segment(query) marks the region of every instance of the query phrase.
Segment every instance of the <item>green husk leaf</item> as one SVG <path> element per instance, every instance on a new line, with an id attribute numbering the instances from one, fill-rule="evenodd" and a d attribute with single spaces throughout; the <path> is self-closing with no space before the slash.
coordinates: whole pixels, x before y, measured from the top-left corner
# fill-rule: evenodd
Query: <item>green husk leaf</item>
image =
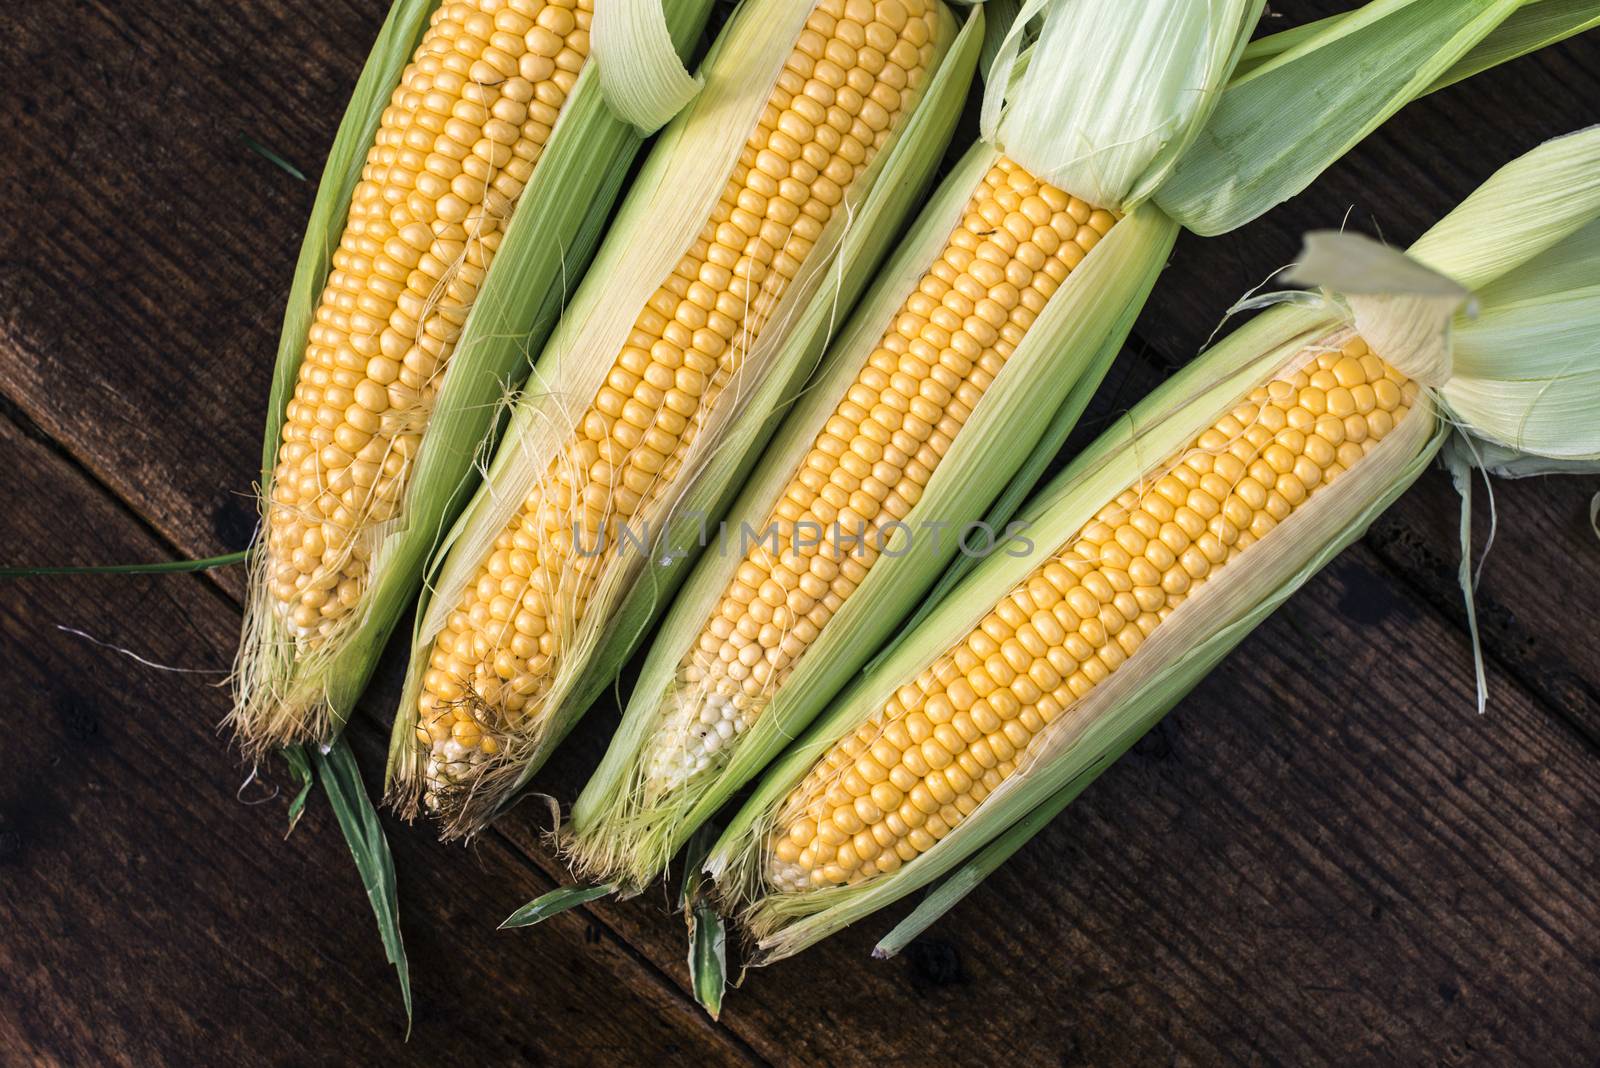
<path id="1" fill-rule="evenodd" d="M 580 868 L 640 885 L 657 876 L 682 841 L 787 744 L 891 633 L 958 551 L 958 534 L 989 505 L 997 485 L 1030 459 L 1039 438 L 1062 412 L 1085 401 L 1128 332 L 1170 250 L 1177 229 L 1158 211 L 1142 209 L 1117 224 L 1065 281 L 965 423 L 960 435 L 866 578 L 826 626 L 747 733 L 733 747 L 728 765 L 696 777 L 661 798 L 647 799 L 644 776 L 677 668 L 747 552 L 744 548 L 705 556 L 661 628 L 610 750 L 573 809 L 568 848 Z M 730 512 L 730 525 L 760 531 L 818 432 L 947 237 L 976 186 L 997 156 L 982 143 L 968 152 L 938 191 L 836 344 Z"/>
<path id="2" fill-rule="evenodd" d="M 978 72 L 985 85 L 989 83 L 991 69 L 1008 33 L 1022 11 L 1022 0 L 984 0 L 983 11 L 985 19 L 984 36 L 978 63 Z"/>
<path id="3" fill-rule="evenodd" d="M 905 123 L 851 191 L 852 211 L 839 211 L 817 244 L 826 251 L 786 293 L 727 395 L 739 401 L 712 411 L 683 464 L 686 476 L 650 507 L 649 552 L 614 553 L 566 650 L 554 687 L 544 699 L 548 713 L 510 741 L 513 747 L 459 792 L 462 805 L 444 820 L 445 837 L 472 834 L 511 800 L 614 677 L 699 550 L 701 526 L 722 512 L 780 415 L 814 365 L 836 317 L 851 305 L 942 156 L 959 109 L 929 106 L 937 97 L 963 93 L 975 61 L 981 21 L 952 54 L 958 27 L 944 11 L 938 70 Z M 807 12 L 776 0 L 760 0 L 742 7 L 703 63 L 704 90 L 664 132 L 625 202 L 590 278 L 579 291 L 523 393 L 484 486 L 436 554 L 435 577 L 418 615 L 411 668 L 391 748 L 391 792 L 397 804 L 413 812 L 423 781 L 413 735 L 423 662 L 448 606 L 534 483 L 543 476 L 565 433 L 607 369 L 594 355 L 619 350 L 632 317 L 698 231 L 767 90 L 795 34 L 779 32 Z"/>
<path id="4" fill-rule="evenodd" d="M 1476 74 L 1600 25 L 1600 16 L 1592 0 L 1531 0 L 1510 15 L 1459 59 L 1427 88 L 1426 93 L 1439 91 Z M 1250 42 L 1236 71 L 1236 76 L 1243 76 L 1265 61 L 1307 41 L 1357 12 L 1342 12 Z"/>
<path id="5" fill-rule="evenodd" d="M 688 962 L 691 984 L 696 1000 L 714 1020 L 719 1018 L 726 985 L 726 922 L 709 895 L 709 881 L 702 868 L 704 857 L 715 837 L 715 831 L 708 825 L 697 830 L 684 851 L 685 873 L 678 906 L 684 912 L 689 942 Z"/>
<path id="6" fill-rule="evenodd" d="M 1428 92 L 1438 91 L 1481 72 L 1600 25 L 1600 13 L 1593 0 L 1533 0 L 1513 13 L 1461 58 L 1429 87 Z"/>
<path id="7" fill-rule="evenodd" d="M 1127 211 L 1148 197 L 1206 124 L 1263 8 L 1262 0 L 1225 0 L 1199 5 L 1183 0 L 1148 0 L 1134 5 L 1118 0 L 1029 0 L 999 48 L 981 116 L 984 135 L 1033 174 L 1093 204 Z M 1009 76 L 1025 20 L 1041 14 L 1044 22 L 1025 71 L 1014 83 Z M 1085 35 L 1093 35 L 1094 48 L 1084 49 Z"/>
<path id="8" fill-rule="evenodd" d="M 1154 194 L 1157 202 L 1186 228 L 1206 236 L 1232 230 L 1302 190 L 1324 169 L 1406 103 L 1424 93 L 1523 4 L 1521 0 L 1374 0 L 1356 11 L 1323 22 L 1282 51 L 1251 66 L 1228 86 L 1204 131 Z"/>
<path id="9" fill-rule="evenodd" d="M 1411 255 L 1478 291 L 1479 314 L 1455 327 L 1455 374 L 1441 392 L 1452 413 L 1473 435 L 1524 453 L 1567 462 L 1600 459 L 1600 301 L 1600 127 L 1591 127 L 1542 144 L 1499 170 L 1465 201 L 1412 246 Z"/>
<path id="10" fill-rule="evenodd" d="M 532 926 L 572 909 L 614 893 L 619 888 L 610 884 L 589 886 L 568 886 L 560 887 L 530 901 L 515 911 L 500 924 L 500 929 L 505 929 Z"/>
<path id="11" fill-rule="evenodd" d="M 698 93 L 702 81 L 687 71 L 672 38 L 662 0 L 597 0 L 591 26 L 591 48 L 610 109 L 647 135 L 666 124 Z"/>
<path id="12" fill-rule="evenodd" d="M 280 752 L 298 786 L 296 794 L 290 801 L 287 812 L 287 826 L 285 838 L 292 834 L 303 814 L 305 806 L 315 782 L 312 766 L 304 748 L 300 746 L 284 747 Z"/>
<path id="13" fill-rule="evenodd" d="M 416 594 L 425 560 L 471 490 L 478 454 L 492 437 L 504 390 L 526 370 L 526 350 L 549 332 L 569 283 L 585 266 L 641 137 L 606 110 L 591 65 L 582 72 L 559 117 L 465 323 L 411 470 L 399 517 L 377 532 L 361 601 L 333 633 L 309 649 L 296 642 L 275 612 L 265 578 L 264 528 L 258 529 L 245 627 L 235 671 L 235 724 L 248 755 L 257 755 L 276 745 L 336 736 L 374 669 L 387 637 Z M 285 411 L 300 366 L 309 324 L 328 268 L 329 250 L 337 246 L 352 188 L 389 92 L 424 29 L 431 5 L 402 0 L 391 13 L 336 141 L 310 223 L 283 328 L 263 457 L 261 498 L 265 512 Z M 675 7 L 678 29 L 692 41 L 706 0 L 679 0 Z"/>
<path id="14" fill-rule="evenodd" d="M 240 551 L 201 559 L 132 564 L 54 566 L 24 566 L 0 567 L 0 579 L 45 576 L 100 574 L 156 574 L 193 572 L 237 565 L 246 562 L 248 551 Z"/>
<path id="15" fill-rule="evenodd" d="M 359 768 L 346 740 L 341 737 L 325 750 L 318 748 L 311 749 L 311 757 L 330 804 L 353 855 L 377 923 L 388 960 L 396 970 L 406 1014 L 408 1037 L 412 1018 L 412 996 L 408 963 L 400 929 L 397 885 L 393 860 L 376 811 L 361 780 Z"/>

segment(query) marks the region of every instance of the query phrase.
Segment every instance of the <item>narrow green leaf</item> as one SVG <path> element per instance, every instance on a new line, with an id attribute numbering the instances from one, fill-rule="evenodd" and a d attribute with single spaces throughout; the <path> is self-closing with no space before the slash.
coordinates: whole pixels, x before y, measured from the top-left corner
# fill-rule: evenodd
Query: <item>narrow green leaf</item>
<path id="1" fill-rule="evenodd" d="M 248 148 L 255 153 L 296 179 L 303 182 L 307 180 L 306 176 L 300 169 L 276 152 L 247 134 L 241 134 L 241 139 Z"/>
<path id="2" fill-rule="evenodd" d="M 294 778 L 299 784 L 299 788 L 288 808 L 288 823 L 285 838 L 292 834 L 304 812 L 305 806 L 315 781 L 310 761 L 303 747 L 291 746 L 280 751 Z"/>
<path id="3" fill-rule="evenodd" d="M 694 904 L 688 914 L 690 949 L 688 961 L 694 996 L 714 1021 L 719 1018 L 726 986 L 726 928 L 722 915 L 709 900 L 702 896 Z"/>
<path id="4" fill-rule="evenodd" d="M 105 574 L 150 574 L 192 572 L 243 564 L 247 559 L 247 550 L 200 559 L 133 564 L 64 566 L 17 566 L 0 568 L 0 579 L 59 575 Z"/>
<path id="5" fill-rule="evenodd" d="M 377 922 L 388 960 L 396 969 L 407 1020 L 407 1034 L 409 1038 L 413 1006 L 408 963 L 400 930 L 397 885 L 393 859 L 376 811 L 361 780 L 359 768 L 347 741 L 341 736 L 324 751 L 312 750 L 312 756 L 321 782 L 353 856 Z"/>
<path id="6" fill-rule="evenodd" d="M 593 886 L 572 886 L 560 887 L 534 899 L 515 911 L 499 925 L 499 929 L 505 929 L 532 926 L 561 913 L 616 892 L 616 884 L 601 884 Z"/>
<path id="7" fill-rule="evenodd" d="M 1346 16 L 1317 22 L 1318 32 L 1254 66 L 1227 87 L 1202 134 L 1178 162 L 1154 195 L 1158 204 L 1186 228 L 1205 237 L 1230 231 L 1301 191 L 1323 170 L 1404 105 L 1421 95 L 1519 7 L 1518 0 L 1374 0 Z"/>

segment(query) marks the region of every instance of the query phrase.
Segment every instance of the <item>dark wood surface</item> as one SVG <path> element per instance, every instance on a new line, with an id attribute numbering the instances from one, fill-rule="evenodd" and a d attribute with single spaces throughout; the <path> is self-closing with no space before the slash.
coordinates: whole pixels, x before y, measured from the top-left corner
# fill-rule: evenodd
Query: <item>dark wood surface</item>
<path id="1" fill-rule="evenodd" d="M 240 574 L 33 579 L 0 586 L 7 729 L 0 759 L 0 1062 L 8 1064 L 678 1063 L 985 1064 L 1595 1064 L 1600 1054 L 1600 644 L 1600 548 L 1587 518 L 1600 479 L 1538 479 L 1496 486 L 1500 522 L 1480 596 L 1492 697 L 1478 716 L 1455 574 L 1456 502 L 1446 477 L 1431 472 L 1356 545 L 1302 591 L 1042 836 L 897 961 L 867 959 L 885 916 L 746 980 L 712 1024 L 688 996 L 682 924 L 664 895 L 591 906 L 528 932 L 495 932 L 505 913 L 564 877 L 529 803 L 465 850 L 432 843 L 425 828 L 390 823 L 418 1002 L 411 1041 L 357 876 L 321 797 L 285 841 L 286 775 L 249 783 L 217 729 L 239 616 Z M 12 0 L 0 18 L 0 563 L 84 563 L 211 555 L 245 545 L 276 328 L 312 191 L 249 150 L 254 138 L 315 175 L 385 4 L 382 0 L 242 0 L 227 4 Z M 1600 43 L 1591 35 L 1412 105 L 1306 193 L 1239 234 L 1183 241 L 1085 427 L 1128 404 L 1199 348 L 1231 300 L 1293 256 L 1301 230 L 1340 222 L 1408 241 L 1502 163 L 1548 137 L 1600 120 Z M 540 777 L 538 786 L 569 802 L 602 752 L 616 710 L 599 707 Z M 358 755 L 375 774 L 398 681 L 391 662 L 351 728 Z M 1295 0 L 1274 16 L 1284 26 L 1345 5 Z M 92 638 L 186 673 L 150 669 Z"/>

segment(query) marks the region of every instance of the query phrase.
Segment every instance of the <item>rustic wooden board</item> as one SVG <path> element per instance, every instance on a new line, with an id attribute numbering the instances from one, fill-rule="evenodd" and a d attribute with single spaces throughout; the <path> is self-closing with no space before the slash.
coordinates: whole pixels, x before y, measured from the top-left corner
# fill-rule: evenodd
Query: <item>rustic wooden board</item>
<path id="1" fill-rule="evenodd" d="M 232 798 L 243 775 L 213 729 L 225 703 L 204 677 L 157 673 L 52 628 L 70 624 L 169 664 L 218 667 L 230 658 L 239 576 L 37 581 L 0 587 L 6 677 L 26 728 L 0 784 L 0 1047 L 7 1060 L 161 1062 L 460 1058 L 597 1063 L 686 1060 L 861 1063 L 990 1062 L 1006 1057 L 1072 1063 L 1401 1061 L 1590 1063 L 1600 1056 L 1600 920 L 1594 900 L 1600 652 L 1571 626 L 1572 605 L 1600 603 L 1600 554 L 1586 520 L 1597 479 L 1519 483 L 1500 488 L 1502 523 L 1482 595 L 1495 698 L 1488 717 L 1475 716 L 1454 579 L 1454 507 L 1447 480 L 1430 475 L 1355 549 L 1306 589 L 1045 835 L 900 960 L 874 965 L 865 955 L 888 917 L 748 979 L 713 1026 L 689 1002 L 680 922 L 663 895 L 595 906 L 533 931 L 493 933 L 503 914 L 563 876 L 531 801 L 468 852 L 431 845 L 425 828 L 392 827 L 420 1010 L 409 1045 L 359 884 L 323 805 L 284 843 L 282 799 L 249 807 Z M 6 134 L 0 167 L 11 205 L 0 216 L 0 491 L 15 505 L 0 522 L 9 560 L 75 562 L 208 554 L 244 545 L 276 324 L 312 191 L 249 150 L 254 137 L 314 175 L 385 2 L 109 5 L 23 2 L 0 54 L 20 85 L 0 100 Z M 1409 239 L 1503 161 L 1548 136 L 1594 121 L 1600 44 L 1580 40 L 1412 107 L 1297 200 L 1238 236 L 1183 241 L 1096 413 L 1125 406 L 1199 347 L 1230 300 L 1292 255 L 1303 228 L 1338 224 L 1351 204 L 1393 240 Z M 602 750 L 616 710 L 600 707 L 540 777 L 538 787 L 570 802 Z M 353 728 L 358 754 L 374 770 L 397 683 L 391 662 Z M 1285 6 L 1293 22 L 1343 5 L 1321 0 Z"/>
<path id="2" fill-rule="evenodd" d="M 228 759 L 214 729 L 227 707 L 215 670 L 228 664 L 239 620 L 235 606 L 201 578 L 37 579 L 5 586 L 0 626 L 9 652 L 0 673 L 17 724 L 0 787 L 0 912 L 6 919 L 0 945 L 0 1061 L 7 1063 L 348 1063 L 379 1047 L 436 1063 L 457 1058 L 466 1041 L 485 1060 L 632 1062 L 687 1053 L 733 1064 L 748 1058 L 738 1042 L 699 1013 L 648 960 L 577 915 L 563 917 L 548 938 L 510 939 L 493 930 L 509 900 L 548 883 L 496 838 L 483 841 L 471 856 L 391 826 L 411 958 L 421 992 L 413 1039 L 401 1048 L 405 1020 L 358 879 L 326 805 L 315 799 L 300 827 L 284 841 L 284 800 Z M 52 501 L 50 509 L 8 508 L 0 516 L 0 540 L 11 546 L 41 546 L 68 541 L 102 558 L 129 558 L 159 551 L 127 515 L 42 444 L 0 419 L 0 493 L 9 501 Z M 68 626 L 189 674 L 152 669 L 57 627 Z M 355 741 L 369 768 L 381 761 L 381 738 L 363 723 Z"/>

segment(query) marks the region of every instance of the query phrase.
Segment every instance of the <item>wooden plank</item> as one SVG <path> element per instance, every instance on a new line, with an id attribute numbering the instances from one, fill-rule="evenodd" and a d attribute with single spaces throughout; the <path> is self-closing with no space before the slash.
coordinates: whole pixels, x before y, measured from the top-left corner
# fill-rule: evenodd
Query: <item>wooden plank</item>
<path id="1" fill-rule="evenodd" d="M 1319 689 L 1356 676 L 1335 663 L 1269 691 L 1261 679 L 1313 667 L 1260 651 L 1258 639 L 1213 678 L 1179 718 L 903 962 L 866 962 L 872 930 L 855 931 L 801 959 L 753 976 L 729 1001 L 728 1024 L 763 1057 L 861 1062 L 1049 1053 L 1068 1063 L 1168 1058 L 1313 1060 L 1353 1046 L 1346 1030 L 1379 1032 L 1392 1059 L 1413 1059 L 1470 1038 L 1482 1058 L 1527 1049 L 1560 1019 L 1527 977 L 1549 966 L 1549 982 L 1593 992 L 1522 918 L 1507 927 L 1523 944 L 1455 926 L 1432 895 L 1440 886 L 1485 892 L 1458 870 L 1451 839 L 1390 813 L 1391 794 L 1334 791 L 1309 773 L 1342 758 L 1323 732 L 1365 722 Z M 98 5 L 83 21 L 35 4 L 0 46 L 0 57 L 52 90 L 0 102 L 19 150 L 0 159 L 0 174 L 38 212 L 1 219 L 0 372 L 21 408 L 184 552 L 199 554 L 243 545 L 252 513 L 239 492 L 252 477 L 275 328 L 310 192 L 246 151 L 233 135 L 247 131 L 314 172 L 384 4 L 371 0 L 325 9 L 281 1 L 211 12 Z M 1331 208 L 1301 198 L 1238 238 L 1182 245 L 1140 330 L 1169 359 L 1193 352 L 1228 301 L 1291 253 L 1304 225 L 1336 221 L 1357 197 L 1405 214 L 1415 228 L 1540 135 L 1529 115 L 1583 116 L 1583 44 L 1460 88 L 1461 109 L 1423 125 L 1429 101 L 1396 119 L 1393 148 L 1335 170 Z M 1504 795 L 1562 840 L 1543 868 L 1570 883 L 1584 867 L 1593 783 L 1575 773 L 1533 783 L 1520 762 L 1489 766 L 1443 729 L 1375 752 L 1371 775 L 1400 775 L 1423 742 L 1476 777 L 1440 788 L 1495 873 L 1521 855 L 1467 801 Z M 449 934 L 468 941 L 560 871 L 521 812 L 476 849 L 477 863 L 423 844 L 427 830 L 395 833 L 408 917 L 427 912 L 432 879 L 484 882 Z M 553 955 L 585 925 L 584 917 L 494 940 L 467 960 L 412 946 L 418 978 L 487 995 L 524 1026 L 558 1030 L 571 1002 L 544 1000 Z M 359 973 L 369 1015 L 394 1016 L 389 982 L 346 858 L 324 824 L 288 883 L 345 879 L 337 941 L 321 963 Z M 681 925 L 656 896 L 587 913 L 642 953 L 683 986 Z M 1559 769 L 1579 760 L 1567 737 L 1541 723 L 1514 680 L 1495 678 L 1510 710 L 1482 722 Z M 1379 979 L 1419 990 L 1456 968 L 1454 1010 L 1398 999 L 1393 1022 L 1372 992 L 1352 1010 L 1347 995 L 1310 989 L 1352 975 L 1372 987 L 1370 959 L 1383 962 L 1410 946 Z M 537 784 L 570 801 L 602 747 L 615 711 L 599 708 Z M 1338 940 L 1309 921 L 1312 906 L 1351 899 L 1372 882 L 1387 895 L 1376 932 L 1355 926 Z M 1268 740 L 1259 717 L 1241 740 L 1184 727 L 1190 719 L 1231 723 L 1238 694 L 1298 710 Z M 276 836 L 277 806 L 223 825 L 209 809 L 188 817 L 253 851 Z M 581 998 L 631 1033 L 633 979 L 582 986 Z M 286 929 L 273 915 L 230 913 L 211 921 L 219 939 L 252 944 Z M 10 545 L 122 560 L 130 546 L 93 541 L 74 535 Z M 1395 683 L 1385 698 L 1420 714 L 1442 706 L 1433 678 Z M 1427 622 L 1428 649 L 1460 649 L 1460 637 L 1403 587 L 1403 610 Z M 1506 881 L 1517 916 L 1561 899 L 1521 873 Z M 1551 927 L 1592 957 L 1593 914 L 1565 911 Z M 1381 589 L 1392 572 L 1360 552 L 1345 559 L 1365 588 Z M 1243 754 L 1267 768 L 1221 788 L 1214 769 Z M 1600 1048 L 1582 1026 L 1552 1040 L 1550 1057 Z M 219 743 L 204 738 L 213 790 L 230 785 Z M 1237 903 L 1251 887 L 1266 885 L 1257 926 Z M 1148 760 L 1176 785 L 1147 800 Z M 1422 203 L 1431 168 L 1457 184 Z M 393 699 L 392 676 L 367 705 L 381 717 Z M 178 941 L 170 953 L 187 968 L 203 951 Z M 1483 1020 L 1507 1033 L 1480 1041 L 1467 1027 Z M 208 635 L 219 661 L 230 647 L 225 626 Z M 172 410 L 174 396 L 187 416 L 151 422 L 141 413 Z M 270 1036 L 241 1018 L 239 1044 Z M 1374 663 L 1385 648 L 1374 640 L 1351 653 Z M 1094 922 L 1076 919 L 1108 901 L 1118 911 Z M 115 99 L 99 114 L 67 102 Z M 282 1001 L 300 1003 L 285 965 Z M 72 1017 L 62 1030 L 77 1039 L 87 1017 Z M 64 221 L 23 233 L 32 216 Z M 206 427 L 208 449 L 193 449 L 195 426 Z M 357 739 L 369 751 L 376 740 L 364 720 Z M 1502 1025 L 1500 1003 L 1528 1021 Z M 163 1019 L 186 1010 L 163 1003 L 150 1011 Z M 517 870 L 512 846 L 538 866 Z M 1572 590 L 1600 590 L 1580 573 Z M 1299 1003 L 1267 985 L 1303 991 Z M 1145 328 L 1155 315 L 1172 336 Z"/>
<path id="2" fill-rule="evenodd" d="M 28 74 L 0 103 L 9 150 L 0 159 L 0 181 L 29 207 L 0 216 L 0 347 L 8 392 L 27 403 L 28 415 L 168 535 L 182 529 L 186 548 L 200 556 L 244 547 L 256 520 L 251 498 L 278 326 L 314 190 L 253 153 L 244 138 L 268 144 L 315 178 L 387 2 L 367 0 L 318 4 L 272 0 L 248 4 L 29 4 L 12 19 L 0 47 L 0 66 Z M 195 427 L 205 427 L 206 448 L 194 448 Z"/>
<path id="3" fill-rule="evenodd" d="M 418 1002 L 415 1032 L 406 1046 L 398 993 L 347 851 L 319 795 L 300 829 L 283 842 L 284 799 L 245 777 L 213 730 L 227 704 L 216 673 L 229 663 L 238 612 L 207 582 L 183 577 L 39 579 L 0 586 L 0 631 L 11 654 L 0 667 L 0 684 L 13 700 L 7 774 L 0 783 L 0 973 L 7 977 L 0 1033 L 7 1060 L 77 1063 L 302 1063 L 367 1060 L 374 1049 L 393 1049 L 419 1061 L 447 1064 L 467 1048 L 487 1062 L 641 1063 L 649 1060 L 746 1063 L 747 1050 L 708 1020 L 646 961 L 579 915 L 564 917 L 535 939 L 511 938 L 494 930 L 508 900 L 549 883 L 495 837 L 484 840 L 469 857 L 391 825 Z M 153 552 L 157 546 L 65 463 L 0 419 L 0 497 L 54 506 L 6 509 L 0 517 L 0 540 L 18 550 L 67 543 L 110 558 Z M 71 627 L 192 675 L 148 667 L 59 628 Z M 355 737 L 366 767 L 381 766 L 382 737 L 363 722 Z"/>

